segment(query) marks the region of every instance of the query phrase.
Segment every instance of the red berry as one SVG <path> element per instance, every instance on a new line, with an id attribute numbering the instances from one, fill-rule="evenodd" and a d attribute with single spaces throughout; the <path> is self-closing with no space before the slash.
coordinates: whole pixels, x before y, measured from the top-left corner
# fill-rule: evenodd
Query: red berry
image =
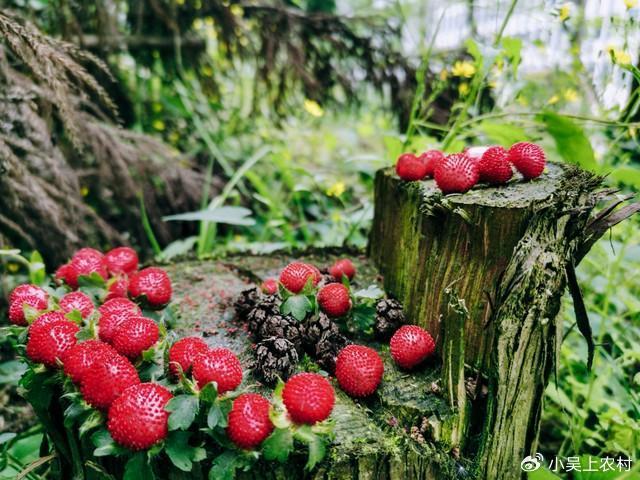
<path id="1" fill-rule="evenodd" d="M 109 345 L 98 340 L 88 340 L 81 343 L 78 343 L 65 352 L 61 358 L 64 369 L 64 373 L 70 377 L 76 383 L 80 383 L 89 369 L 93 368 L 94 363 L 104 360 L 106 358 L 117 354 L 116 350 Z"/>
<path id="2" fill-rule="evenodd" d="M 104 262 L 110 273 L 115 274 L 123 273 L 128 274 L 135 272 L 138 268 L 139 259 L 136 251 L 129 247 L 118 247 L 111 250 L 104 255 Z"/>
<path id="3" fill-rule="evenodd" d="M 242 367 L 238 358 L 229 350 L 225 348 L 216 348 L 208 351 L 194 359 L 192 366 L 192 374 L 200 389 L 208 383 L 214 381 L 216 382 L 218 394 L 222 395 L 226 392 L 236 389 L 242 383 Z"/>
<path id="4" fill-rule="evenodd" d="M 138 305 L 126 298 L 115 298 L 107 301 L 102 305 L 98 309 L 101 315 L 112 313 L 117 313 L 132 312 L 138 315 L 142 313 L 142 312 Z"/>
<path id="5" fill-rule="evenodd" d="M 164 409 L 173 396 L 165 387 L 152 383 L 141 383 L 128 387 L 112 404 L 108 413 L 107 428 L 113 439 L 121 445 L 135 451 L 147 449 L 167 438 L 169 413 Z"/>
<path id="6" fill-rule="evenodd" d="M 310 277 L 314 286 L 320 281 L 321 276 L 319 271 L 314 267 L 308 264 L 300 262 L 293 262 L 286 266 L 280 274 L 280 281 L 286 289 L 293 293 L 298 293 L 303 290 Z"/>
<path id="7" fill-rule="evenodd" d="M 131 359 L 135 359 L 140 356 L 142 352 L 152 347 L 159 340 L 159 328 L 153 320 L 143 317 L 132 317 L 122 322 L 116 330 L 112 338 L 112 345 L 119 353 L 128 357 Z"/>
<path id="8" fill-rule="evenodd" d="M 99 274 L 105 281 L 108 277 L 108 274 L 101 257 L 89 254 L 75 257 L 73 258 L 65 272 L 65 281 L 71 288 L 76 289 L 79 285 L 79 278 L 82 276 L 89 276 L 94 273 Z"/>
<path id="9" fill-rule="evenodd" d="M 341 388 L 348 394 L 353 397 L 365 397 L 371 395 L 377 388 L 383 376 L 384 368 L 382 360 L 377 352 L 373 349 L 368 347 L 357 345 L 349 345 L 341 350 L 336 359 L 335 375 Z"/>
<path id="10" fill-rule="evenodd" d="M 59 311 L 49 311 L 51 312 L 46 312 L 38 316 L 34 321 L 29 327 L 28 331 L 29 335 L 33 334 L 38 330 L 46 325 L 56 321 L 69 321 L 63 313 Z"/>
<path id="11" fill-rule="evenodd" d="M 261 287 L 260 287 L 262 292 L 268 295 L 275 295 L 278 291 L 278 280 L 274 278 L 268 278 L 262 282 Z"/>
<path id="12" fill-rule="evenodd" d="M 403 368 L 410 369 L 419 364 L 434 353 L 435 349 L 435 344 L 433 339 L 427 331 L 416 325 L 404 325 L 398 329 L 392 337 L 390 343 L 390 347 L 391 355 L 396 363 Z"/>
<path id="13" fill-rule="evenodd" d="M 156 267 L 149 267 L 131 275 L 129 283 L 129 294 L 131 298 L 143 300 L 150 308 L 161 308 L 168 304 L 172 296 L 172 287 L 170 279 L 168 275 L 163 269 Z"/>
<path id="14" fill-rule="evenodd" d="M 188 374 L 192 367 L 193 362 L 199 355 L 207 353 L 208 347 L 206 343 L 200 338 L 196 337 L 187 337 L 179 340 L 172 345 L 169 351 L 169 368 L 170 372 L 174 377 L 178 377 L 179 371 L 179 367 L 183 373 Z"/>
<path id="15" fill-rule="evenodd" d="M 68 279 L 71 274 L 71 270 L 72 268 L 70 262 L 59 267 L 56 271 L 54 275 L 57 284 L 62 284 L 63 282 L 69 285 L 69 281 Z"/>
<path id="16" fill-rule="evenodd" d="M 487 149 L 479 160 L 478 165 L 480 172 L 480 180 L 492 184 L 504 184 L 512 177 L 513 173 L 512 166 L 508 159 L 508 153 L 502 146 L 492 146 Z"/>
<path id="17" fill-rule="evenodd" d="M 77 291 L 66 294 L 62 297 L 59 304 L 61 309 L 64 313 L 69 313 L 75 310 L 79 311 L 83 319 L 87 318 L 94 312 L 94 306 L 92 300 L 84 293 Z"/>
<path id="18" fill-rule="evenodd" d="M 25 305 L 33 308 L 37 310 L 45 310 L 48 306 L 48 300 L 41 297 L 43 296 L 29 295 L 27 296 L 18 296 L 9 306 L 9 311 L 8 313 L 10 322 L 16 325 L 23 326 L 27 326 L 27 321 L 24 314 L 24 309 Z"/>
<path id="19" fill-rule="evenodd" d="M 326 378 L 316 373 L 301 373 L 295 375 L 288 380 L 285 385 L 282 394 L 283 401 L 289 415 L 294 422 L 299 423 L 314 424 L 328 418 L 333 408 L 335 401 L 335 394 L 332 386 Z"/>
<path id="20" fill-rule="evenodd" d="M 545 167 L 546 159 L 545 153 L 541 147 L 535 144 L 527 142 L 520 142 L 511 146 L 508 152 L 508 156 L 509 160 L 523 176 L 526 179 L 532 179 L 541 175 Z"/>
<path id="21" fill-rule="evenodd" d="M 426 167 L 426 177 L 433 177 L 434 172 L 435 168 L 445 157 L 443 153 L 437 150 L 430 150 L 425 152 L 418 157 L 421 161 L 423 161 Z"/>
<path id="22" fill-rule="evenodd" d="M 488 146 L 475 146 L 471 147 L 464 148 L 464 155 L 470 160 L 476 163 L 478 163 L 484 154 L 490 147 Z"/>
<path id="23" fill-rule="evenodd" d="M 332 317 L 340 317 L 348 313 L 351 308 L 351 300 L 348 288 L 340 283 L 332 283 L 323 287 L 319 292 L 317 298 L 320 308 L 328 315 Z"/>
<path id="24" fill-rule="evenodd" d="M 140 383 L 138 372 L 128 359 L 121 355 L 116 354 L 105 358 L 99 362 L 95 362 L 91 368 L 86 370 L 82 381 L 80 390 L 84 398 L 89 404 L 95 408 L 106 411 L 115 399 L 125 390 L 129 387 Z"/>
<path id="25" fill-rule="evenodd" d="M 128 290 L 129 282 L 128 277 L 122 275 L 114 277 L 108 282 L 108 292 L 105 301 L 111 300 L 117 298 L 128 298 Z"/>
<path id="26" fill-rule="evenodd" d="M 399 156 L 396 165 L 396 173 L 402 180 L 409 181 L 415 181 L 424 179 L 427 174 L 427 166 L 424 160 L 411 153 L 406 153 Z"/>
<path id="27" fill-rule="evenodd" d="M 9 304 L 13 303 L 19 298 L 23 298 L 29 296 L 33 296 L 41 298 L 44 300 L 48 300 L 49 295 L 46 291 L 39 287 L 35 285 L 31 284 L 22 284 L 15 287 L 9 296 Z"/>
<path id="28" fill-rule="evenodd" d="M 341 281 L 344 275 L 350 280 L 353 279 L 356 273 L 356 268 L 353 263 L 350 259 L 340 259 L 335 261 L 333 265 L 329 268 L 329 272 L 337 281 Z"/>
<path id="29" fill-rule="evenodd" d="M 117 298 L 108 301 L 99 308 L 101 315 L 98 324 L 98 331 L 100 339 L 106 342 L 111 342 L 116 332 L 122 323 L 130 318 L 139 317 L 142 313 L 139 307 L 134 303 L 127 299 Z"/>
<path id="30" fill-rule="evenodd" d="M 230 439 L 234 444 L 243 449 L 253 449 L 262 443 L 271 433 L 274 427 L 269 417 L 270 403 L 266 398 L 258 394 L 252 393 L 248 393 L 238 396 L 234 401 L 228 419 L 227 433 Z"/>
<path id="31" fill-rule="evenodd" d="M 434 173 L 434 178 L 438 187 L 446 194 L 451 193 L 463 193 L 469 190 L 478 182 L 479 176 L 479 170 L 477 164 L 471 160 L 464 154 L 453 154 L 448 156 L 441 162 L 437 166 Z"/>
<path id="32" fill-rule="evenodd" d="M 64 353 L 76 344 L 76 334 L 80 328 L 74 323 L 67 320 L 60 320 L 48 323 L 30 333 L 26 348 L 27 355 L 33 362 L 43 363 L 47 366 L 52 367 L 56 367 L 56 361 L 62 357 Z"/>
<path id="33" fill-rule="evenodd" d="M 83 260 L 92 259 L 102 260 L 104 256 L 101 252 L 93 248 L 88 247 L 84 247 L 75 252 L 71 260 L 80 259 L 85 259 Z"/>

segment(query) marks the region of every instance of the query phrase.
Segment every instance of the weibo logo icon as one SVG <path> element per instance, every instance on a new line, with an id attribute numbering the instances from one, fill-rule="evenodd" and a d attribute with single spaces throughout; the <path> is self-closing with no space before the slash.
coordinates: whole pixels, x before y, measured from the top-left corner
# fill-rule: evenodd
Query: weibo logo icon
<path id="1" fill-rule="evenodd" d="M 521 463 L 521 469 L 526 472 L 530 472 L 538 470 L 542 465 L 544 459 L 543 454 L 537 453 L 533 456 L 528 456 L 523 459 Z"/>

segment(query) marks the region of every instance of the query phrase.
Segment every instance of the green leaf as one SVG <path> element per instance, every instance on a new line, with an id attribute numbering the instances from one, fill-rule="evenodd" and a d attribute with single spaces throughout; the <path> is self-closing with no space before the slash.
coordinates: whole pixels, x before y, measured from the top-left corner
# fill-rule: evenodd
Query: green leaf
<path id="1" fill-rule="evenodd" d="M 30 282 L 36 285 L 41 285 L 45 283 L 46 274 L 45 265 L 42 257 L 40 253 L 35 249 L 30 256 L 29 265 L 29 274 Z"/>
<path id="2" fill-rule="evenodd" d="M 170 432 L 166 444 L 165 449 L 167 454 L 174 465 L 181 470 L 189 473 L 193 468 L 192 461 L 195 456 L 195 452 L 196 448 L 189 445 L 189 439 L 192 433 L 180 431 Z"/>
<path id="3" fill-rule="evenodd" d="M 103 423 L 104 423 L 104 418 L 100 411 L 95 410 L 84 420 L 79 429 L 79 436 L 82 437 L 88 432 L 92 430 Z"/>
<path id="4" fill-rule="evenodd" d="M 640 189 L 640 168 L 629 166 L 622 166 L 614 169 L 608 177 L 619 183 L 632 186 L 637 189 Z"/>
<path id="5" fill-rule="evenodd" d="M 520 127 L 511 124 L 495 122 L 485 120 L 478 124 L 478 128 L 488 139 L 492 143 L 498 144 L 507 148 L 527 137 L 525 130 Z"/>
<path id="6" fill-rule="evenodd" d="M 235 473 L 238 461 L 238 453 L 234 451 L 226 451 L 214 459 L 208 475 L 209 480 L 233 480 L 235 477 Z"/>
<path id="7" fill-rule="evenodd" d="M 365 289 L 359 290 L 353 293 L 354 297 L 359 298 L 370 299 L 375 300 L 380 298 L 384 295 L 384 291 L 378 286 L 373 284 Z"/>
<path id="8" fill-rule="evenodd" d="M 282 463 L 286 461 L 293 449 L 293 436 L 290 428 L 276 428 L 268 438 L 263 442 L 262 449 L 264 456 L 266 460 L 276 460 Z"/>
<path id="9" fill-rule="evenodd" d="M 217 402 L 213 404 L 208 413 L 207 420 L 207 424 L 210 429 L 213 429 L 217 427 L 223 428 L 228 425 L 228 415 L 232 407 L 232 400 L 228 398 Z"/>
<path id="10" fill-rule="evenodd" d="M 200 391 L 199 395 L 200 399 L 206 402 L 210 403 L 214 403 L 218 396 L 216 382 L 210 382 L 203 387 Z"/>
<path id="11" fill-rule="evenodd" d="M 308 459 L 305 468 L 308 471 L 312 470 L 315 466 L 318 463 L 323 459 L 326 454 L 326 447 L 325 440 L 321 437 L 313 432 L 309 425 L 304 425 L 296 430 L 295 434 L 295 438 L 308 446 Z"/>
<path id="12" fill-rule="evenodd" d="M 375 324 L 376 312 L 375 306 L 368 304 L 361 303 L 356 305 L 352 308 L 352 312 L 353 324 L 357 331 L 368 334 L 373 331 L 373 325 Z"/>
<path id="13" fill-rule="evenodd" d="M 386 151 L 388 158 L 392 159 L 394 163 L 399 156 L 403 153 L 403 141 L 399 138 L 395 136 L 384 136 L 383 141 Z"/>
<path id="14" fill-rule="evenodd" d="M 92 410 L 84 404 L 79 402 L 73 402 L 67 408 L 64 412 L 64 426 L 69 428 L 80 418 L 84 415 L 89 413 Z"/>
<path id="15" fill-rule="evenodd" d="M 83 321 L 82 313 L 78 310 L 72 310 L 72 311 L 65 314 L 65 317 L 69 320 L 79 325 L 82 325 Z"/>
<path id="16" fill-rule="evenodd" d="M 291 315 L 299 321 L 303 321 L 308 313 L 313 311 L 313 305 L 307 297 L 303 295 L 293 295 L 281 304 L 281 312 L 285 315 Z"/>
<path id="17" fill-rule="evenodd" d="M 540 468 L 540 469 L 533 471 L 527 473 L 527 480 L 558 480 L 561 478 L 554 474 L 545 467 Z"/>
<path id="18" fill-rule="evenodd" d="M 94 446 L 96 447 L 93 453 L 96 457 L 112 455 L 119 455 L 127 451 L 115 442 L 108 431 L 104 428 L 97 431 L 91 436 L 91 440 Z"/>
<path id="19" fill-rule="evenodd" d="M 1 445 L 10 441 L 18 435 L 14 432 L 6 432 L 0 434 L 0 445 Z"/>
<path id="20" fill-rule="evenodd" d="M 504 52 L 508 59 L 512 67 L 513 74 L 515 75 L 521 60 L 522 40 L 518 38 L 512 37 L 503 37 L 502 41 L 502 45 Z M 524 136 L 519 138 L 525 138 Z"/>
<path id="21" fill-rule="evenodd" d="M 592 146 L 582 127 L 568 117 L 552 112 L 544 112 L 537 116 L 538 120 L 544 123 L 549 134 L 554 138 L 558 152 L 564 160 L 570 163 L 576 164 L 588 170 L 597 171 L 598 167 Z"/>
<path id="22" fill-rule="evenodd" d="M 93 272 L 89 275 L 80 275 L 78 278 L 78 284 L 80 287 L 97 288 L 106 288 L 106 282 L 104 278 L 97 272 Z"/>
<path id="23" fill-rule="evenodd" d="M 48 383 L 51 378 L 49 372 L 41 372 L 27 371 L 20 381 L 20 385 L 25 389 L 24 397 L 31 403 L 36 410 L 48 410 L 52 395 L 52 390 Z"/>
<path id="24" fill-rule="evenodd" d="M 186 430 L 194 421 L 199 409 L 199 398 L 193 395 L 179 395 L 170 400 L 165 407 L 165 410 L 171 413 L 168 420 L 168 424 L 169 430 L 178 430 L 176 429 Z"/>
<path id="25" fill-rule="evenodd" d="M 145 451 L 136 454 L 126 463 L 123 478 L 123 480 L 155 480 L 155 476 Z"/>
<path id="26" fill-rule="evenodd" d="M 163 217 L 163 221 L 204 221 L 216 223 L 220 223 L 234 225 L 240 225 L 251 226 L 256 224 L 255 219 L 249 217 L 253 212 L 245 207 L 226 206 L 179 214 L 167 216 Z"/>

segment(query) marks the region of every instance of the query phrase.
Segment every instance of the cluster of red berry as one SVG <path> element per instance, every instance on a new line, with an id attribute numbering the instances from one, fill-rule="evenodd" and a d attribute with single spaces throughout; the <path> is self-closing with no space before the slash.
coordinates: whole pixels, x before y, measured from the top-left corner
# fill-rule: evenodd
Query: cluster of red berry
<path id="1" fill-rule="evenodd" d="M 541 175 L 545 167 L 546 159 L 544 151 L 538 145 L 527 142 L 520 142 L 511 146 L 508 150 L 500 146 L 478 147 L 470 147 L 463 152 L 446 155 L 437 150 L 431 150 L 419 155 L 408 153 L 401 154 L 396 164 L 396 172 L 401 179 L 408 181 L 417 181 L 433 177 L 437 185 L 445 194 L 452 193 L 463 193 L 469 190 L 479 182 L 484 182 L 495 185 L 504 184 L 513 177 L 513 166 L 526 179 L 532 179 Z"/>

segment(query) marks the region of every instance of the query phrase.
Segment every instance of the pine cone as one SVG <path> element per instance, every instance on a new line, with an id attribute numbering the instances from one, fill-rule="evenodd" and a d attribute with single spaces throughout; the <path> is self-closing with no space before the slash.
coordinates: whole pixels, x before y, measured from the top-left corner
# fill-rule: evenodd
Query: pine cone
<path id="1" fill-rule="evenodd" d="M 325 370 L 330 373 L 334 373 L 336 357 L 341 350 L 346 346 L 351 343 L 346 337 L 338 332 L 330 331 L 326 331 L 316 345 L 315 356 L 317 363 Z"/>
<path id="2" fill-rule="evenodd" d="M 302 338 L 304 347 L 309 353 L 314 354 L 316 346 L 322 337 L 324 333 L 329 332 L 339 333 L 339 326 L 324 313 L 319 313 L 319 315 L 311 318 L 306 322 Z"/>
<path id="3" fill-rule="evenodd" d="M 254 365 L 254 375 L 266 385 L 273 386 L 279 378 L 286 380 L 294 373 L 299 357 L 295 347 L 290 341 L 284 338 L 276 337 L 270 337 L 259 342 L 256 348 L 256 359 Z"/>
<path id="4" fill-rule="evenodd" d="M 251 309 L 247 315 L 247 317 L 249 332 L 256 338 L 260 338 L 259 331 L 263 323 L 269 318 L 275 315 L 280 315 L 279 307 L 280 305 L 280 301 L 278 297 L 273 296 L 269 296 L 264 298 Z"/>
<path id="5" fill-rule="evenodd" d="M 260 340 L 272 337 L 279 337 L 287 339 L 295 346 L 297 351 L 301 353 L 302 341 L 302 333 L 303 329 L 301 324 L 293 317 L 289 315 L 274 314 L 268 317 L 261 324 L 257 334 L 255 334 L 256 339 Z"/>
<path id="6" fill-rule="evenodd" d="M 238 318 L 244 319 L 247 315 L 256 305 L 260 301 L 261 293 L 257 286 L 241 291 L 237 298 L 234 305 L 237 313 Z"/>
<path id="7" fill-rule="evenodd" d="M 375 333 L 379 339 L 384 340 L 390 338 L 397 329 L 406 322 L 401 302 L 394 299 L 380 299 L 376 306 L 376 319 L 374 327 Z"/>

